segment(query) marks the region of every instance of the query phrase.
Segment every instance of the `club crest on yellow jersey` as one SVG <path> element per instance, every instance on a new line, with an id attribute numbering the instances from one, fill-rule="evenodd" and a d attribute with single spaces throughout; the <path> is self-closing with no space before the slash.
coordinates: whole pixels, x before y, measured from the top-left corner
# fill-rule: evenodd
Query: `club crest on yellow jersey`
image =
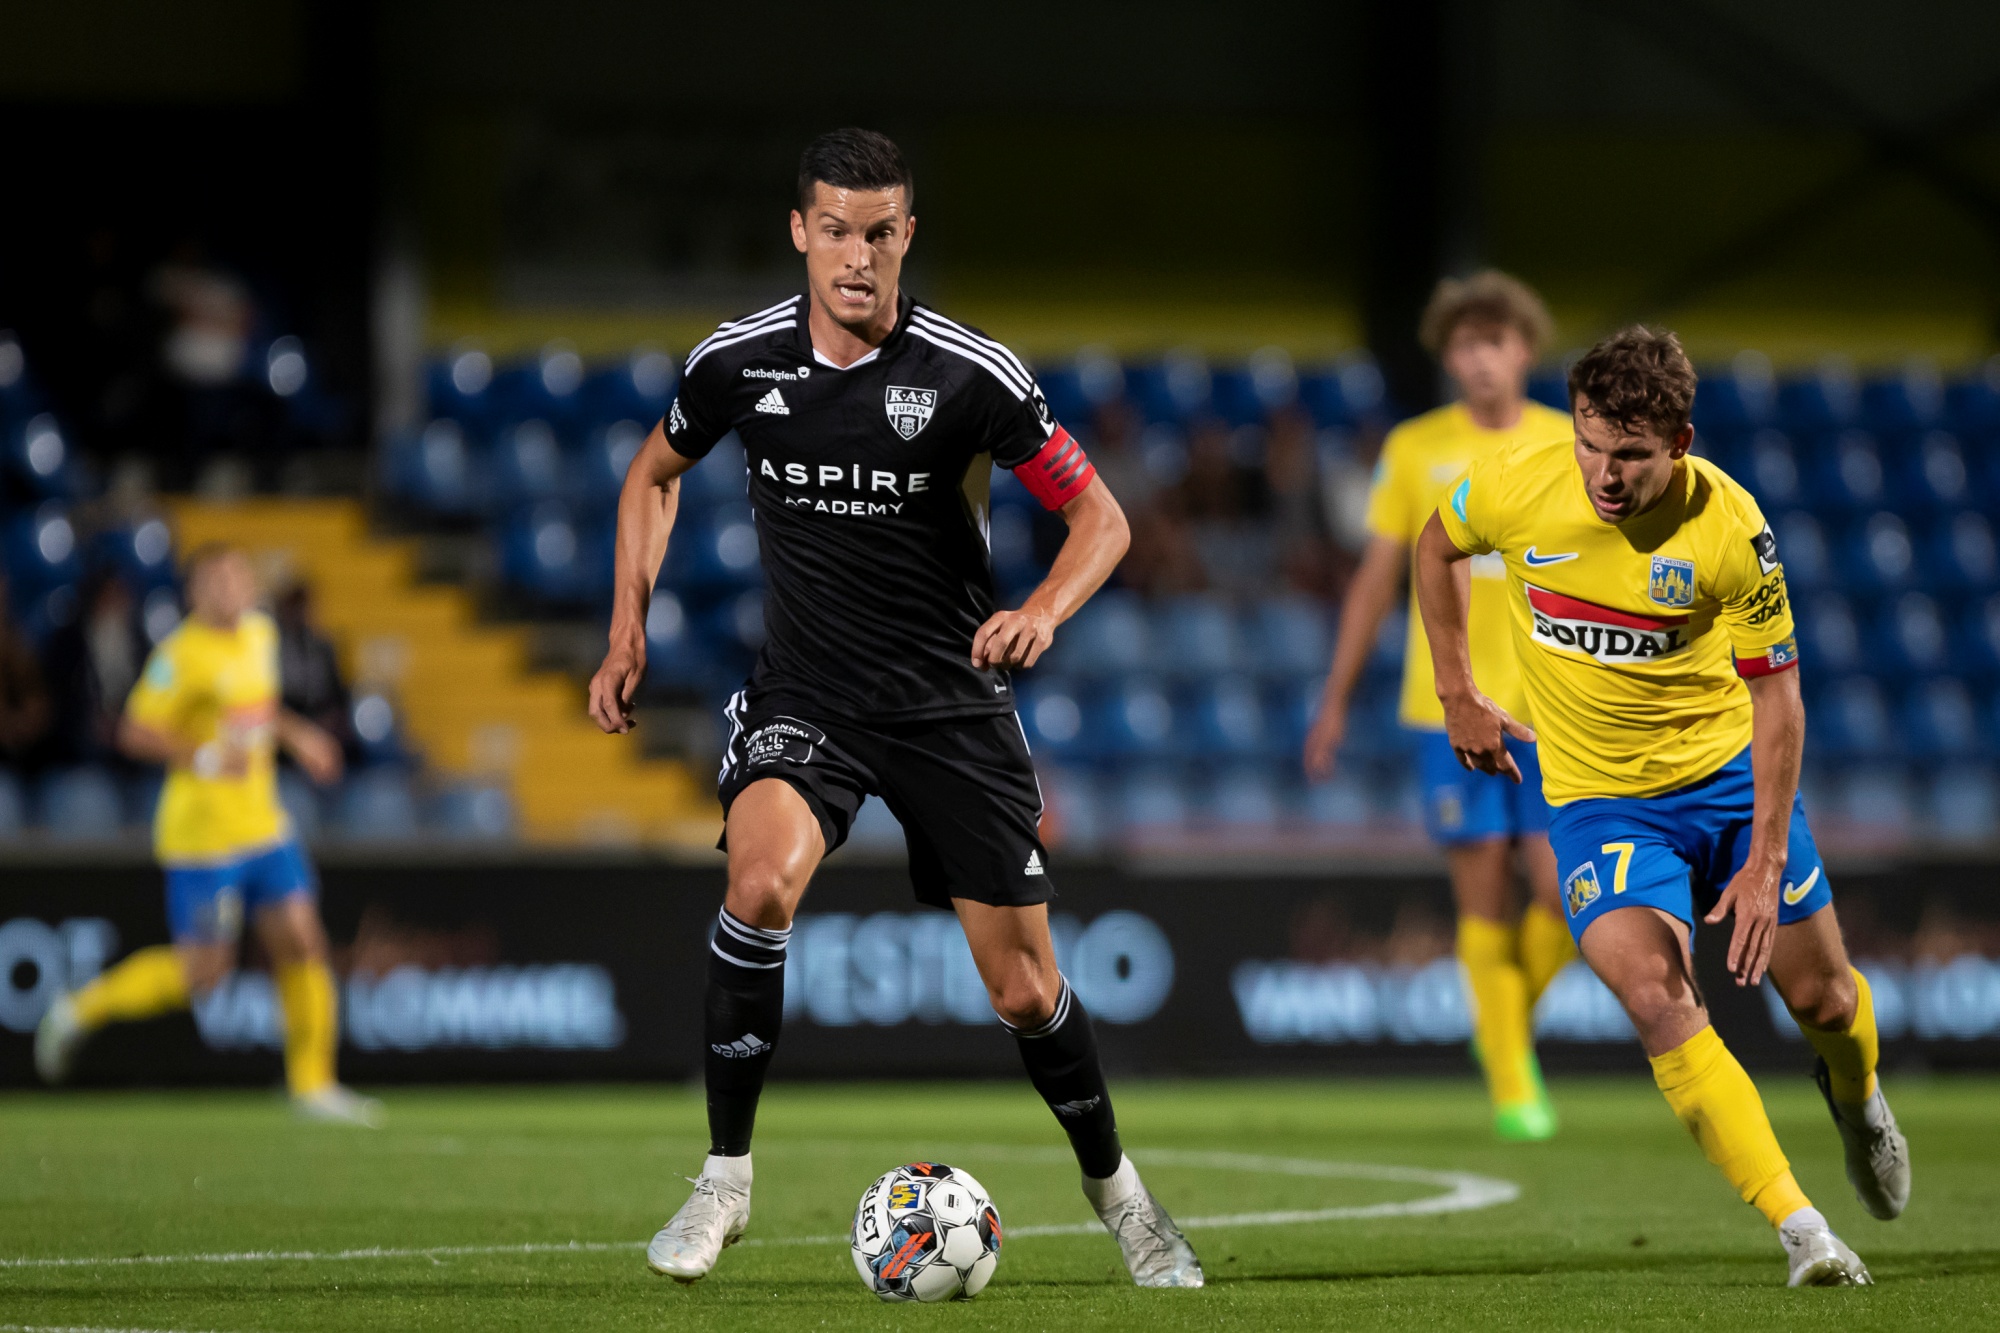
<path id="1" fill-rule="evenodd" d="M 1652 557 L 1649 585 L 1649 598 L 1656 604 L 1671 608 L 1682 608 L 1692 605 L 1694 598 L 1695 566 L 1692 561 L 1660 556 Z"/>
<path id="2" fill-rule="evenodd" d="M 1573 917 L 1578 915 L 1601 895 L 1601 889 L 1593 861 L 1586 861 L 1571 873 L 1565 884 L 1565 898 L 1569 915 Z"/>

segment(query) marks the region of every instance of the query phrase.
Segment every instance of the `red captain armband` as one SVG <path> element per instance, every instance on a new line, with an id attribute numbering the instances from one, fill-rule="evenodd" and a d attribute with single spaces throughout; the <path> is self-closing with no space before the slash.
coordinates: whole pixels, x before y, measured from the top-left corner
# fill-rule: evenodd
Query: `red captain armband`
<path id="1" fill-rule="evenodd" d="M 1013 469 L 1015 475 L 1046 510 L 1056 511 L 1081 494 L 1096 476 L 1095 469 L 1076 440 L 1058 425 L 1053 435 L 1033 457 Z"/>
<path id="2" fill-rule="evenodd" d="M 1742 678 L 1749 679 L 1773 675 L 1795 668 L 1799 661 L 1799 651 L 1795 637 L 1789 637 L 1779 643 L 1771 646 L 1762 655 L 1750 657 L 1736 656 L 1734 660 L 1737 673 Z"/>

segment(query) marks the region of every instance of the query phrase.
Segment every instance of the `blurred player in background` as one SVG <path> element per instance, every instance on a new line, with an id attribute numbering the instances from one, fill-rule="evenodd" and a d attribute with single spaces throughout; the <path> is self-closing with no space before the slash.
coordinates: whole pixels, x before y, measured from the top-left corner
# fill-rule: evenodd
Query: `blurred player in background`
<path id="1" fill-rule="evenodd" d="M 1492 553 L 1505 558 L 1513 635 L 1543 755 L 1551 830 L 1570 925 L 1587 963 L 1618 997 L 1636 1027 L 1667 1101 L 1716 1166 L 1780 1233 L 1794 1286 L 1869 1284 L 1869 1272 L 1800 1190 L 1749 1077 L 1712 1029 L 1689 952 L 1696 911 L 1708 925 L 1734 916 L 1726 963 L 1739 987 L 1770 978 L 1819 1058 L 1816 1077 L 1845 1147 L 1847 1175 L 1865 1209 L 1881 1220 L 1899 1215 L 1910 1193 L 1908 1147 L 1877 1083 L 1878 1036 L 1868 982 L 1848 962 L 1828 883 L 1797 791 L 1805 727 L 1792 615 L 1776 544 L 1755 500 L 1717 467 L 1689 454 L 1696 375 L 1674 335 L 1634 327 L 1605 340 L 1570 370 L 1574 439 L 1521 441 L 1481 459 L 1456 483 L 1419 538 L 1415 575 L 1451 744 L 1469 768 L 1522 779 L 1512 742 L 1535 736 L 1475 682 L 1462 563 Z"/>
<path id="2" fill-rule="evenodd" d="M 141 949 L 50 1008 L 36 1036 L 36 1065 L 47 1082 L 62 1083 L 87 1037 L 109 1023 L 144 1019 L 185 1008 L 233 972 L 246 915 L 269 956 L 284 1017 L 287 1085 L 297 1111 L 306 1118 L 374 1125 L 380 1119 L 380 1105 L 336 1083 L 337 1002 L 325 935 L 317 914 L 317 879 L 276 795 L 276 748 L 282 745 L 318 783 L 337 781 L 342 765 L 340 748 L 325 731 L 279 706 L 278 634 L 271 618 L 255 608 L 256 581 L 247 557 L 230 547 L 210 546 L 190 554 L 185 571 L 191 614 L 155 649 L 127 703 L 117 740 L 128 756 L 169 770 L 155 817 L 155 850 L 165 872 L 171 944 Z"/>
<path id="3" fill-rule="evenodd" d="M 1532 1030 L 1535 1000 L 1576 953 L 1562 915 L 1533 743 L 1509 741 L 1523 783 L 1463 769 L 1451 749 L 1412 589 L 1399 717 L 1417 735 L 1426 827 L 1445 852 L 1458 913 L 1457 951 L 1470 991 L 1476 1051 L 1484 1067 L 1499 1137 L 1510 1140 L 1547 1140 L 1557 1126 L 1533 1053 Z M 1338 637 L 1321 707 L 1305 743 L 1305 767 L 1314 780 L 1332 776 L 1352 701 L 1383 621 L 1399 592 L 1418 536 L 1451 482 L 1473 463 L 1519 441 L 1569 438 L 1569 418 L 1527 398 L 1526 379 L 1553 328 L 1543 304 L 1531 288 L 1504 274 L 1488 271 L 1440 283 L 1421 321 L 1420 338 L 1459 390 L 1459 400 L 1399 425 L 1384 442 L 1366 515 L 1370 537 L 1342 608 Z M 1470 604 L 1473 669 L 1481 689 L 1519 717 L 1526 706 L 1508 626 L 1504 564 L 1495 556 L 1471 562 Z M 1518 873 L 1531 890 L 1523 913 L 1514 890 Z"/>

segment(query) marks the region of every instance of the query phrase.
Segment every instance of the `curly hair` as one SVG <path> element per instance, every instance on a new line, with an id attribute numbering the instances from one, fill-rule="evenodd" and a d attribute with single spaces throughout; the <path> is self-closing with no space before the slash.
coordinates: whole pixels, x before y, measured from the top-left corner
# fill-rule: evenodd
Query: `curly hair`
<path id="1" fill-rule="evenodd" d="M 1462 279 L 1444 278 L 1437 286 L 1421 318 L 1418 331 L 1420 344 L 1434 357 L 1439 354 L 1455 329 L 1464 322 L 1495 324 L 1517 328 L 1533 351 L 1540 352 L 1553 336 L 1554 323 L 1539 295 L 1521 280 L 1489 268 Z"/>
<path id="2" fill-rule="evenodd" d="M 1572 366 L 1567 380 L 1572 407 L 1582 408 L 1629 434 L 1652 432 L 1670 440 L 1689 424 L 1698 375 L 1674 333 L 1634 324 L 1603 339 Z"/>

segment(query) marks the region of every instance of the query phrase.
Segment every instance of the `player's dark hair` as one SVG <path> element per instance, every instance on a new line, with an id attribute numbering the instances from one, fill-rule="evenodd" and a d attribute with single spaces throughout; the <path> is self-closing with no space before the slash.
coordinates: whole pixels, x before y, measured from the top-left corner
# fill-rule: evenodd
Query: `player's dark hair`
<path id="1" fill-rule="evenodd" d="M 1572 408 L 1612 423 L 1626 434 L 1653 433 L 1670 440 L 1688 424 L 1697 385 L 1697 374 L 1675 334 L 1636 324 L 1606 337 L 1575 363 L 1568 374 L 1568 391 Z"/>
<path id="2" fill-rule="evenodd" d="M 808 145 L 801 157 L 797 179 L 798 207 L 803 214 L 814 201 L 816 182 L 847 190 L 886 190 L 901 187 L 906 211 L 913 206 L 914 178 L 896 143 L 878 132 L 856 128 L 843 128 L 822 134 Z"/>

